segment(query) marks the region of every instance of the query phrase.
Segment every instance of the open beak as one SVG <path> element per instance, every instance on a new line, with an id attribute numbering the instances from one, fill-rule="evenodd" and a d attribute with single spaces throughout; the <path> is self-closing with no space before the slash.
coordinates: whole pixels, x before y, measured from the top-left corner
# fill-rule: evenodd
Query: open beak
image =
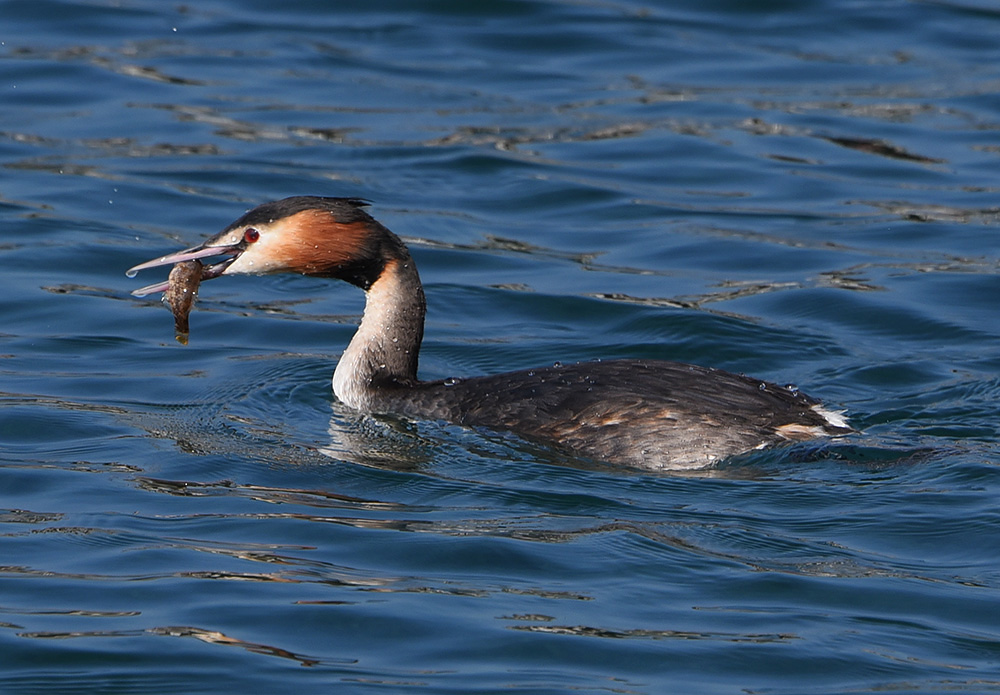
<path id="1" fill-rule="evenodd" d="M 233 245 L 211 245 L 211 241 L 203 244 L 157 258 L 137 265 L 129 269 L 125 274 L 129 277 L 134 277 L 140 270 L 194 260 L 220 256 L 226 257 L 221 260 L 211 264 L 206 264 L 203 270 L 201 280 L 213 279 L 223 274 L 228 267 L 246 248 L 243 242 Z M 143 287 L 132 292 L 133 296 L 142 297 L 153 293 L 166 291 L 170 285 L 167 281 L 163 281 Z"/>

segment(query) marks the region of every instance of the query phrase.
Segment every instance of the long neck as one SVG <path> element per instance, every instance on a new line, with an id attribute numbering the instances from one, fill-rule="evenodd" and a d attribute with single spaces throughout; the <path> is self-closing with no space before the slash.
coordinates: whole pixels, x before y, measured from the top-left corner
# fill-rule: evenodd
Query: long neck
<path id="1" fill-rule="evenodd" d="M 426 307 L 423 290 L 415 264 L 405 249 L 387 261 L 382 272 L 367 290 L 365 310 L 359 328 L 341 357 L 333 376 L 333 391 L 341 401 L 354 408 L 368 411 L 377 410 L 377 401 L 380 390 L 416 383 L 419 348 L 421 344 Z"/>

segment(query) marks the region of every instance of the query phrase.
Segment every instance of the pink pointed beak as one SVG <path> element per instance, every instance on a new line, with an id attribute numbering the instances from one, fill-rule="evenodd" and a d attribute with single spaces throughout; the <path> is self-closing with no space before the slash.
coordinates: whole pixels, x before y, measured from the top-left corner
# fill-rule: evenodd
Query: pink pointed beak
<path id="1" fill-rule="evenodd" d="M 202 275 L 202 280 L 214 278 L 224 273 L 227 268 L 245 248 L 243 244 L 214 246 L 207 244 L 196 246 L 136 265 L 125 272 L 128 277 L 133 277 L 141 270 L 193 260 L 219 256 L 229 256 L 219 262 L 205 266 Z M 143 287 L 132 292 L 133 296 L 142 297 L 153 293 L 166 291 L 170 285 L 167 281 L 163 281 Z"/>

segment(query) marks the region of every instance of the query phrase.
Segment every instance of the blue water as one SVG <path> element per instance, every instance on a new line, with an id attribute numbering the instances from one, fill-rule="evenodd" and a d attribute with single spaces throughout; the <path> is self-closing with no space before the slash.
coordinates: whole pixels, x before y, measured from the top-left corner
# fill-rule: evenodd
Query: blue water
<path id="1" fill-rule="evenodd" d="M 985 0 L 654 3 L 541 1 L 320 3 L 5 0 L 0 13 L 0 693 L 737 693 L 1000 692 L 1000 31 L 1000 9 Z M 360 196 L 373 201 L 372 213 L 410 243 L 425 282 L 430 309 L 420 374 L 434 379 L 602 357 L 651 357 L 692 361 L 796 385 L 847 413 L 861 433 L 842 441 L 752 453 L 695 476 L 655 475 L 606 468 L 508 437 L 431 423 L 381 423 L 358 417 L 332 398 L 329 377 L 358 320 L 363 300 L 354 287 L 295 276 L 219 279 L 203 286 L 187 347 L 174 342 L 171 314 L 156 300 L 128 294 L 163 274 L 123 275 L 131 265 L 198 242 L 259 202 L 294 194 Z"/>

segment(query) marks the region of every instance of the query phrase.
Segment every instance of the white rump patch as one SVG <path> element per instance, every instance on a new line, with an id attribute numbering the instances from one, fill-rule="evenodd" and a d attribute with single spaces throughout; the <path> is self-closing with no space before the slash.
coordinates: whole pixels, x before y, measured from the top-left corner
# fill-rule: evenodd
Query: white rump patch
<path id="1" fill-rule="evenodd" d="M 822 416 L 830 425 L 842 428 L 851 429 L 850 425 L 848 424 L 844 415 L 844 411 L 835 411 L 828 409 L 821 405 L 813 405 L 812 408 L 815 412 Z"/>
<path id="2" fill-rule="evenodd" d="M 820 405 L 815 405 L 811 408 L 826 421 L 826 425 L 809 425 L 797 423 L 791 423 L 775 427 L 775 433 L 786 439 L 793 440 L 804 440 L 813 438 L 830 436 L 829 432 L 824 428 L 828 426 L 842 428 L 850 432 L 851 428 L 847 422 L 843 411 L 835 411 L 827 409 Z"/>
<path id="3" fill-rule="evenodd" d="M 804 440 L 819 437 L 826 436 L 826 432 L 822 427 L 798 424 L 792 424 L 780 425 L 774 430 L 778 435 L 789 440 Z"/>

